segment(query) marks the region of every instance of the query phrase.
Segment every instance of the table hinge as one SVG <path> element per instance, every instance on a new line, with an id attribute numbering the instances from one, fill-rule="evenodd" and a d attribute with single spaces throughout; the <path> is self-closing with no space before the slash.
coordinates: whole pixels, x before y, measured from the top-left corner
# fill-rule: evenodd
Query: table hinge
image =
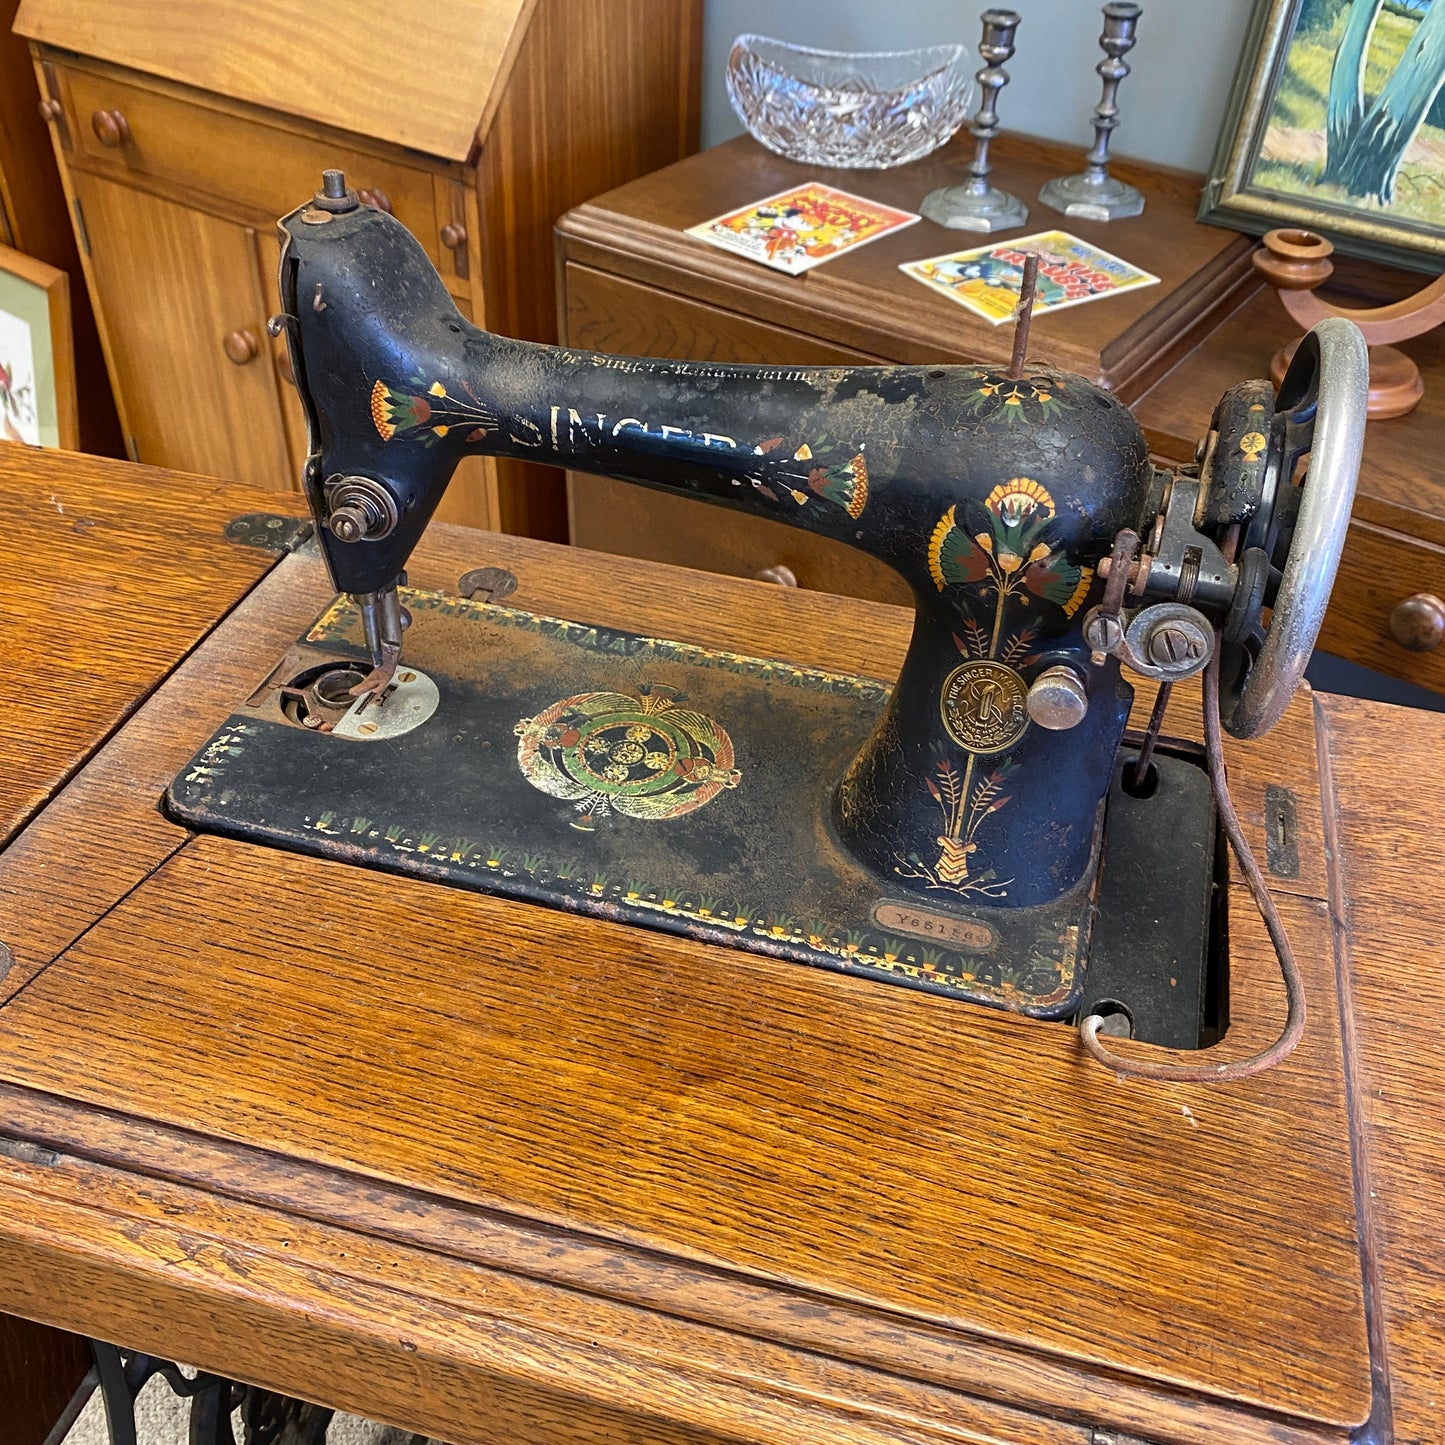
<path id="1" fill-rule="evenodd" d="M 295 551 L 313 536 L 314 528 L 310 519 L 267 513 L 251 513 L 237 516 L 225 525 L 224 534 L 228 540 L 241 545 L 287 554 Z"/>

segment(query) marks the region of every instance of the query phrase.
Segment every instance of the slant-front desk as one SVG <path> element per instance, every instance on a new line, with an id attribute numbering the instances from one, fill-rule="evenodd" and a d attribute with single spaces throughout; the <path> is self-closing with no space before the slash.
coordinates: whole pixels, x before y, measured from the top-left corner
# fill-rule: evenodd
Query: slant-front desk
<path id="1" fill-rule="evenodd" d="M 267 497 L 206 481 L 12 447 L 0 451 L 7 687 L 0 877 L 0 1309 L 471 1445 L 497 1441 L 1086 1445 L 1126 1438 L 1179 1445 L 1439 1440 L 1444 1416 L 1439 1125 L 1445 1103 L 1445 1026 L 1431 1000 L 1441 955 L 1440 768 L 1445 718 L 1301 692 L 1273 733 L 1225 748 L 1233 794 L 1297 951 L 1310 1007 L 1303 1041 L 1282 1065 L 1216 1086 L 1123 1079 L 1086 1057 L 1072 1028 L 832 969 L 185 828 L 162 811 L 162 794 L 332 598 L 314 546 L 261 518 Z M 892 681 L 908 636 L 904 610 L 436 526 L 411 559 L 410 587 L 458 593 L 463 573 L 490 566 L 517 579 L 504 607 L 753 659 L 785 655 L 793 667 Z M 1284 1008 L 1271 948 L 1236 876 L 1227 881 L 1229 1015 L 1222 1056 L 1243 1056 L 1278 1032 Z M 431 837 L 428 846 L 488 867 L 491 840 Z M 384 841 L 385 820 L 335 815 L 316 825 Z M 1198 698 L 1185 683 L 1169 725 L 1186 747 Z"/>

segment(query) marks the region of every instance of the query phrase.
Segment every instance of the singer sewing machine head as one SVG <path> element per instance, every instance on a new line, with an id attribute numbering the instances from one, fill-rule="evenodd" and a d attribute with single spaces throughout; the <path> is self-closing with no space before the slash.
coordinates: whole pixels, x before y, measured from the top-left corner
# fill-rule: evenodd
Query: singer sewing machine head
<path id="1" fill-rule="evenodd" d="M 1249 738 L 1276 722 L 1300 679 L 1324 611 L 1346 526 L 1363 437 L 1366 349 L 1349 323 L 1327 320 L 1308 336 L 1277 399 L 1268 383 L 1244 382 L 1222 398 L 1197 465 L 1170 472 L 1152 466 L 1139 424 L 1107 391 L 1048 366 L 778 368 L 635 360 L 515 342 L 481 331 L 460 317 L 419 244 L 390 216 L 360 205 L 333 171 L 320 194 L 282 222 L 281 314 L 312 439 L 304 483 L 340 603 L 309 636 L 327 655 L 292 657 L 239 717 L 279 749 L 331 749 L 329 776 L 360 777 L 389 748 L 387 768 L 446 769 L 446 801 L 467 793 L 481 813 L 446 825 L 472 849 L 404 847 L 381 835 L 372 861 L 750 946 L 1050 1017 L 1077 1011 L 1099 949 L 1139 953 L 1138 939 L 1109 942 L 1112 835 L 1150 851 L 1175 832 L 1206 862 L 1193 906 L 1200 929 L 1209 912 L 1212 811 L 1199 769 L 1170 758 L 1161 786 L 1194 821 L 1132 820 L 1119 754 L 1133 692 L 1121 668 L 1169 685 L 1217 665 L 1224 726 Z M 524 458 L 665 488 L 828 536 L 879 558 L 907 579 L 917 605 L 913 638 L 895 687 L 748 662 L 646 638 L 616 643 L 611 662 L 581 637 L 502 610 L 399 593 L 406 565 L 460 459 L 475 454 Z M 327 829 L 244 804 L 233 768 L 228 812 L 209 781 L 173 789 L 173 806 L 192 821 L 325 849 Z M 428 749 L 426 717 L 453 701 L 488 745 L 469 765 Z M 384 818 L 385 803 L 360 788 L 312 800 L 299 816 Z M 422 642 L 443 627 L 468 627 L 484 660 L 470 679 L 448 675 L 448 660 L 472 645 Z M 558 860 L 577 843 L 582 828 L 593 856 L 569 874 Z M 520 810 L 533 816 L 526 839 L 508 831 Z M 793 737 L 787 708 L 807 713 Z M 679 883 L 657 878 L 672 857 Z"/>

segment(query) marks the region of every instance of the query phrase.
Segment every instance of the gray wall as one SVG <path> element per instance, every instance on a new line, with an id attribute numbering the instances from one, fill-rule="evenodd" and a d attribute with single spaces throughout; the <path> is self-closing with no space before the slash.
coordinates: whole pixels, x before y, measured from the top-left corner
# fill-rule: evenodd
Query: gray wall
<path id="1" fill-rule="evenodd" d="M 1121 123 L 1113 146 L 1118 152 L 1204 172 L 1208 168 L 1252 0 L 1144 0 L 1138 42 L 1127 59 L 1133 70 L 1120 91 Z M 703 93 L 703 145 L 713 145 L 742 130 L 728 102 L 723 75 L 733 36 L 750 31 L 821 48 L 844 50 L 898 49 L 943 42 L 962 42 L 976 54 L 983 3 L 961 4 L 956 0 L 706 0 Z M 1002 93 L 999 112 L 1005 128 L 1090 144 L 1089 116 L 1099 97 L 1100 82 L 1092 69 L 1099 61 L 1100 6 L 1091 0 L 1013 0 L 1012 6 L 1022 17 L 1009 85 Z"/>

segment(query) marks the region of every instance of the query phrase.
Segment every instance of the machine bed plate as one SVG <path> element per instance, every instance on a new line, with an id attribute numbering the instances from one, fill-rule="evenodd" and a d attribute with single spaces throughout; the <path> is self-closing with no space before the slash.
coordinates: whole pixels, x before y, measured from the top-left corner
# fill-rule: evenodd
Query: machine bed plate
<path id="1" fill-rule="evenodd" d="M 833 840 L 826 778 L 838 778 L 878 718 L 889 691 L 884 682 L 566 621 L 439 593 L 402 589 L 411 618 L 397 692 L 383 706 L 307 727 L 307 708 L 287 686 L 336 668 L 341 680 L 367 671 L 357 608 L 341 597 L 326 609 L 268 679 L 172 782 L 168 810 L 189 826 L 681 934 L 1047 1018 L 1069 1017 L 1081 999 L 1096 889 L 1094 875 L 1056 904 L 1037 908 L 972 907 L 945 883 L 921 898 L 856 864 Z M 1189 762 L 1160 758 L 1169 828 L 1120 828 L 1157 863 L 1159 847 L 1172 844 L 1191 853 L 1177 864 L 1207 904 L 1184 913 L 1206 917 L 1213 855 L 1207 779 Z M 1137 901 L 1141 917 L 1178 911 L 1178 894 Z M 1200 975 L 1206 940 L 1193 938 L 1197 960 L 1183 971 Z M 920 867 L 917 859 L 899 858 L 899 871 Z"/>

